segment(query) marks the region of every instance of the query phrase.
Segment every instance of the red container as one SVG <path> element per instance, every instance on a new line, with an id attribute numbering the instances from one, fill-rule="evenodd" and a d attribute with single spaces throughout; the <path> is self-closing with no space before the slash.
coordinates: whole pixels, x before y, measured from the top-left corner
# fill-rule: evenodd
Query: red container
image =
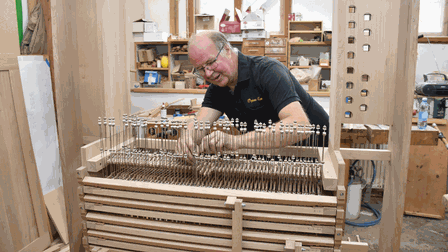
<path id="1" fill-rule="evenodd" d="M 219 31 L 223 33 L 230 33 L 234 34 L 237 33 L 241 33 L 241 26 L 239 21 L 221 21 L 219 25 Z"/>
<path id="2" fill-rule="evenodd" d="M 288 14 L 288 20 L 291 21 L 295 21 L 295 13 L 292 13 Z"/>

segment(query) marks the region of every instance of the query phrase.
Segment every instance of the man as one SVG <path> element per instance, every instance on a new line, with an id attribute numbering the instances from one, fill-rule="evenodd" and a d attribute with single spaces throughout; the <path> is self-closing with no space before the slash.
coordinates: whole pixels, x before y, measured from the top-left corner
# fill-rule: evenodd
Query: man
<path id="1" fill-rule="evenodd" d="M 202 134 L 186 134 L 178 140 L 178 150 L 192 158 L 193 149 L 203 152 L 215 152 L 224 148 L 233 150 L 244 148 L 273 148 L 293 144 L 291 140 L 287 142 L 281 140 L 279 126 L 277 122 L 275 132 L 266 129 L 265 137 L 276 141 L 255 141 L 257 137 L 254 128 L 254 120 L 268 124 L 269 120 L 290 124 L 296 122 L 303 125 L 314 124 L 328 127 L 329 116 L 318 103 L 306 92 L 286 67 L 278 61 L 268 57 L 252 56 L 247 56 L 233 49 L 222 33 L 214 31 L 208 31 L 193 35 L 188 44 L 189 59 L 197 71 L 207 82 L 211 83 L 205 95 L 201 108 L 196 117 L 198 121 L 207 121 L 214 122 L 224 113 L 230 118 L 237 118 L 242 122 L 246 122 L 248 133 L 243 136 L 226 134 L 221 131 L 215 132 L 206 137 Z M 195 128 L 192 120 L 188 124 L 188 130 L 191 131 Z M 308 135 L 301 135 L 299 139 L 305 139 Z M 322 137 L 319 142 L 321 147 L 322 143 Z"/>

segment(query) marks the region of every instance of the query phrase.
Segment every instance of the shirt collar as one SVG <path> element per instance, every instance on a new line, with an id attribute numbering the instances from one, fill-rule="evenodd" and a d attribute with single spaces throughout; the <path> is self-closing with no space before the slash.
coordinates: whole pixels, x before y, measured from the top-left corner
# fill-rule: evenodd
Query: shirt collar
<path id="1" fill-rule="evenodd" d="M 245 55 L 238 51 L 238 78 L 237 83 L 244 81 L 250 78 L 249 61 L 247 57 Z"/>

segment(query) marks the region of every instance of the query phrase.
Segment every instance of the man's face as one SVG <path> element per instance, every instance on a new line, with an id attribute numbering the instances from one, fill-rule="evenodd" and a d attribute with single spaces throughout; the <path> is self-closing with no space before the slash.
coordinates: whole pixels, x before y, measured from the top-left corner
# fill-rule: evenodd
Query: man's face
<path id="1" fill-rule="evenodd" d="M 196 43 L 190 46 L 189 51 L 189 57 L 190 61 L 196 69 L 200 69 L 200 73 L 206 81 L 221 87 L 225 87 L 235 79 L 237 68 L 236 70 L 235 64 L 237 63 L 232 62 L 232 54 L 231 50 L 228 46 L 224 46 L 220 53 L 212 41 L 208 38 L 204 36 L 205 37 L 197 38 Z"/>

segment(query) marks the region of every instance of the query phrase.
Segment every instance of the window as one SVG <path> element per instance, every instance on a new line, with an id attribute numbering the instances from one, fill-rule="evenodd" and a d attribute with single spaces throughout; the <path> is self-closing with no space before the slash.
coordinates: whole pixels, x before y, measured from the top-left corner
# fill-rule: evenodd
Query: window
<path id="1" fill-rule="evenodd" d="M 222 16 L 223 15 L 226 8 L 230 10 L 230 20 L 234 20 L 234 0 L 222 0 L 218 1 L 214 0 L 200 0 L 200 13 L 197 14 L 205 14 L 203 13 L 214 15 L 215 21 L 215 25 L 214 29 L 218 31 L 218 26 Z"/>
<path id="2" fill-rule="evenodd" d="M 423 33 L 425 34 L 442 35 L 443 22 L 444 16 L 445 0 L 420 0 L 419 24 L 419 34 Z"/>

